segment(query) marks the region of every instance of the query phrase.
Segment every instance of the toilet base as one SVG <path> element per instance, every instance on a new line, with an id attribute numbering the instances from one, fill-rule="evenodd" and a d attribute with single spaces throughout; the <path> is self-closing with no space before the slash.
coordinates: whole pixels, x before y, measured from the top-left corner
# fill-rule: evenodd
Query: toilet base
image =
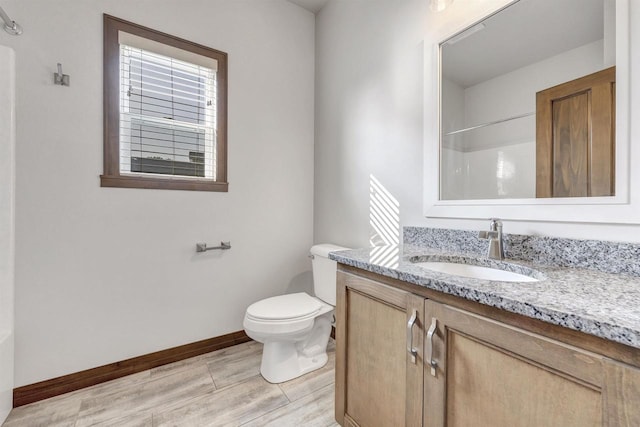
<path id="1" fill-rule="evenodd" d="M 307 373 L 321 368 L 327 363 L 328 359 L 326 352 L 312 357 L 307 357 L 298 355 L 295 345 L 291 346 L 290 343 L 275 343 L 265 343 L 260 371 L 265 380 L 271 383 L 276 384 L 288 381 L 303 375 Z"/>
<path id="2" fill-rule="evenodd" d="M 326 350 L 331 330 L 331 322 L 333 311 L 317 317 L 313 327 L 306 338 L 300 341 L 265 340 L 260 371 L 265 380 L 271 383 L 282 383 L 323 367 L 328 361 Z"/>

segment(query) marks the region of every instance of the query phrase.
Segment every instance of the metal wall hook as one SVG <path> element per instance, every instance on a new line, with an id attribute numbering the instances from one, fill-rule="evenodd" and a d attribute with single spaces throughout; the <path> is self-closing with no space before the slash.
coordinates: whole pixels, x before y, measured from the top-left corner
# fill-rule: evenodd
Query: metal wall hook
<path id="1" fill-rule="evenodd" d="M 62 73 L 62 67 L 61 63 L 58 63 L 57 66 L 58 72 L 54 74 L 54 84 L 59 85 L 65 86 L 69 86 L 70 84 L 70 76 Z"/>
<path id="2" fill-rule="evenodd" d="M 6 23 L 4 26 L 4 30 L 8 33 L 16 36 L 21 35 L 23 31 L 21 26 L 14 21 L 11 21 L 11 23 Z"/>
<path id="3" fill-rule="evenodd" d="M 226 242 L 221 242 L 220 246 L 211 247 L 207 247 L 207 243 L 197 243 L 196 246 L 196 252 L 205 252 L 211 250 L 226 250 L 231 248 L 230 240 Z"/>
<path id="4" fill-rule="evenodd" d="M 21 35 L 23 31 L 21 26 L 14 21 L 6 14 L 4 10 L 0 6 L 0 18 L 4 23 L 4 30 L 8 33 L 12 35 Z"/>

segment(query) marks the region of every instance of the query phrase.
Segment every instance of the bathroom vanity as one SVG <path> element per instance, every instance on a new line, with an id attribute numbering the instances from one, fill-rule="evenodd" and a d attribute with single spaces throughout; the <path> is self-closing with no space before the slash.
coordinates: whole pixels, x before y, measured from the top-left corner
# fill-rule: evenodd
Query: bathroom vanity
<path id="1" fill-rule="evenodd" d="M 338 273 L 336 383 L 336 419 L 342 426 L 581 426 L 639 426 L 640 420 L 640 278 L 625 259 L 640 254 L 640 245 L 619 245 L 605 253 L 601 252 L 600 242 L 551 239 L 543 244 L 528 236 L 514 236 L 506 245 L 507 256 L 518 256 L 521 260 L 503 263 L 487 259 L 479 250 L 486 243 L 472 241 L 470 246 L 452 248 L 458 234 L 452 230 L 449 236 L 439 236 L 449 247 L 432 247 L 407 244 L 389 249 L 365 249 L 332 253 L 330 257 L 339 263 Z M 477 265 L 522 273 L 537 280 L 529 282 L 504 282 L 449 275 L 424 268 L 418 263 L 425 260 Z M 539 264 L 526 259 L 537 256 L 550 245 L 556 245 L 558 257 L 549 264 Z M 607 256 L 621 261 L 585 269 L 583 265 Z M 575 260 L 567 249 L 571 244 L 585 246 Z M 516 241 L 528 248 L 517 252 Z M 590 249 L 599 254 L 590 256 Z"/>
<path id="2" fill-rule="evenodd" d="M 487 259 L 487 242 L 471 231 L 404 228 L 403 245 L 331 253 L 338 264 L 336 383 L 336 419 L 342 426 L 507 427 L 532 426 L 640 426 L 640 245 L 513 235 L 505 237 L 506 264 Z M 640 203 L 630 195 L 640 187 L 640 174 L 632 173 L 629 99 L 636 96 L 630 83 L 630 1 L 519 1 L 504 1 L 504 7 L 496 10 L 490 2 L 470 2 L 435 19 L 438 24 L 425 44 L 424 197 L 426 218 L 474 219 L 499 216 L 508 220 L 575 223 L 638 224 Z M 452 273 L 470 271 L 471 278 L 436 270 L 436 264 Z M 479 277 L 483 266 L 496 276 Z M 603 109 L 589 107 L 596 98 Z M 560 43 L 571 39 L 577 42 L 570 47 Z M 500 232 L 492 228 L 485 236 Z"/>

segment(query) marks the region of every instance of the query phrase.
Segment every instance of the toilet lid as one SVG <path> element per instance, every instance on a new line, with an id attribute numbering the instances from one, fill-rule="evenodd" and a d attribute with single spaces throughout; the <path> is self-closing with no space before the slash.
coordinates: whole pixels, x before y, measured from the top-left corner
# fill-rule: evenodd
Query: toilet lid
<path id="1" fill-rule="evenodd" d="M 249 306 L 247 310 L 247 314 L 252 317 L 257 319 L 272 320 L 282 320 L 303 317 L 310 315 L 320 310 L 322 306 L 320 301 L 305 293 L 296 293 L 294 294 L 289 294 L 268 298 L 257 302 Z"/>

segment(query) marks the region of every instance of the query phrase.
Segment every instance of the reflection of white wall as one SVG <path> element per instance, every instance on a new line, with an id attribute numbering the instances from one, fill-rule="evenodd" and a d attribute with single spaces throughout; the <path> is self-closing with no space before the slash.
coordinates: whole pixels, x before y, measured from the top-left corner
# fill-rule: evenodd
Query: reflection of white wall
<path id="1" fill-rule="evenodd" d="M 4 420 L 12 407 L 12 397 L 14 382 L 13 368 L 14 364 L 14 258 L 14 199 L 15 175 L 14 171 L 15 151 L 15 129 L 14 125 L 15 111 L 15 59 L 13 50 L 0 45 L 0 425 Z"/>
<path id="2" fill-rule="evenodd" d="M 616 45 L 615 35 L 616 27 L 615 22 L 616 0 L 604 0 L 604 42 L 603 63 L 604 67 L 610 67 L 615 65 Z"/>
<path id="3" fill-rule="evenodd" d="M 461 129 L 461 128 L 465 127 L 465 89 L 461 86 L 451 81 L 452 80 L 442 79 L 442 102 L 441 125 L 444 133 Z M 450 142 L 449 138 L 446 142 Z"/>
<path id="4" fill-rule="evenodd" d="M 464 199 L 535 197 L 535 116 L 494 125 L 464 133 L 462 142 L 459 135 L 444 138 L 445 143 L 460 147 L 460 151 L 453 151 L 444 156 L 449 164 L 463 162 L 466 166 L 462 175 L 453 175 L 448 170 L 443 178 L 443 194 L 445 199 L 455 199 L 454 194 L 464 194 Z M 447 98 L 451 95 L 452 101 L 446 103 L 449 107 L 443 114 L 453 114 L 455 122 L 463 116 L 465 127 L 496 121 L 518 115 L 535 112 L 537 92 L 556 85 L 603 69 L 603 41 L 602 39 L 464 89 L 464 112 L 452 112 L 456 106 L 460 107 L 460 92 L 455 84 L 445 84 L 443 90 Z M 512 178 L 497 177 L 496 165 L 501 152 L 515 169 Z M 451 183 L 449 179 L 463 179 L 463 183 Z M 452 155 L 463 156 L 462 160 L 451 160 Z M 461 184 L 465 189 L 460 192 Z"/>
<path id="5" fill-rule="evenodd" d="M 469 126 L 502 119 L 520 114 L 535 112 L 537 92 L 564 82 L 572 80 L 603 69 L 603 41 L 601 40 L 571 50 L 470 87 L 465 89 L 465 125 Z"/>

